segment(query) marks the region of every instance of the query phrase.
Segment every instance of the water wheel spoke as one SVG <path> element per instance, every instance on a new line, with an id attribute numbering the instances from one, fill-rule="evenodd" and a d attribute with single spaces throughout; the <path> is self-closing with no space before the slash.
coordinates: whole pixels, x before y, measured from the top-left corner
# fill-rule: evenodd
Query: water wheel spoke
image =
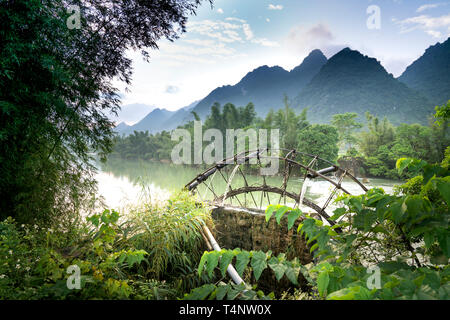
<path id="1" fill-rule="evenodd" d="M 335 187 L 330 195 L 322 208 L 322 211 L 324 211 L 328 206 L 330 202 L 336 193 L 338 189 L 339 190 L 341 186 L 341 184 L 344 178 L 347 174 L 347 170 L 345 170 L 341 176 L 338 183 L 338 186 Z"/>
<path id="2" fill-rule="evenodd" d="M 224 205 L 226 200 L 230 203 L 237 203 L 242 207 L 250 206 L 261 209 L 267 204 L 271 204 L 271 196 L 274 203 L 281 204 L 283 198 L 285 206 L 290 198 L 294 203 L 294 208 L 304 205 L 316 211 L 323 219 L 334 225 L 335 221 L 330 221 L 329 215 L 325 212 L 338 190 L 350 194 L 342 185 L 345 176 L 351 178 L 363 191 L 367 191 L 366 187 L 350 173 L 341 169 L 333 163 L 317 156 L 293 150 L 278 149 L 288 153 L 284 157 L 279 153 L 274 153 L 275 149 L 261 149 L 261 150 L 241 152 L 233 157 L 226 159 L 205 171 L 189 182 L 186 187 L 193 195 L 197 194 L 199 199 L 211 203 Z M 334 186 L 332 191 L 322 207 L 309 200 L 306 196 L 309 181 L 318 178 Z M 285 165 L 283 169 L 281 187 L 274 187 L 267 184 L 273 181 L 261 173 L 262 169 L 268 166 L 267 160 L 274 160 L 283 161 Z M 250 164 L 257 159 L 256 166 L 260 171 L 261 178 L 252 177 L 251 181 L 248 177 L 253 174 L 255 168 Z M 237 170 L 242 177 L 244 187 L 240 187 L 243 183 L 233 181 Z M 342 173 L 338 180 L 326 176 L 332 172 Z M 306 157 L 313 159 L 306 165 L 302 164 L 299 159 Z M 225 182 L 225 192 L 216 192 L 216 188 L 222 190 L 222 180 Z M 331 164 L 328 168 L 318 168 L 319 163 Z M 255 200 L 257 191 L 261 193 L 259 201 Z M 217 170 L 222 179 L 215 179 Z M 209 201 L 209 191 L 213 196 L 213 201 Z M 298 189 L 297 183 L 300 183 L 300 192 L 292 191 Z M 247 166 L 248 170 L 244 170 L 241 166 Z M 232 164 L 235 169 L 230 169 Z M 263 199 L 267 197 L 267 202 Z"/>

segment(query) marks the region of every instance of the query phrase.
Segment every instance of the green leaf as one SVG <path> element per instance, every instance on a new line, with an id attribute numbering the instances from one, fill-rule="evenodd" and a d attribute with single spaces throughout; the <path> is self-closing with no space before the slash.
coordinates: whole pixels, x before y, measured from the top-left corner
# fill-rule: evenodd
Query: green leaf
<path id="1" fill-rule="evenodd" d="M 223 300 L 223 299 L 226 295 L 230 287 L 228 286 L 230 285 L 220 285 L 216 290 L 216 299 L 219 300 Z"/>
<path id="2" fill-rule="evenodd" d="M 439 244 L 443 252 L 447 257 L 448 259 L 450 256 L 450 234 L 447 232 L 449 231 L 441 231 L 440 233 L 439 231 L 437 236 Z"/>
<path id="3" fill-rule="evenodd" d="M 289 266 L 285 271 L 285 274 L 286 276 L 293 284 L 298 285 L 298 276 L 300 271 L 300 267 Z"/>
<path id="4" fill-rule="evenodd" d="M 283 207 L 285 206 L 278 208 L 275 214 L 276 220 L 279 225 L 281 221 L 281 219 L 288 210 L 289 212 L 290 208 L 288 207 Z"/>
<path id="5" fill-rule="evenodd" d="M 398 171 L 399 175 L 402 175 L 403 171 L 412 163 L 412 159 L 406 158 L 399 158 L 396 163 L 396 167 Z"/>
<path id="6" fill-rule="evenodd" d="M 319 293 L 321 297 L 324 297 L 326 293 L 330 279 L 329 276 L 328 271 L 325 270 L 325 271 L 320 272 L 320 273 L 317 279 L 317 284 Z"/>
<path id="7" fill-rule="evenodd" d="M 424 234 L 424 240 L 426 248 L 428 249 L 433 245 L 434 241 L 435 237 L 434 239 L 434 234 L 432 232 L 428 232 Z"/>
<path id="8" fill-rule="evenodd" d="M 330 217 L 330 220 L 335 221 L 347 212 L 345 208 L 338 208 L 332 213 L 334 213 L 332 217 Z"/>
<path id="9" fill-rule="evenodd" d="M 390 206 L 390 210 L 392 214 L 392 218 L 395 223 L 400 223 L 406 210 L 406 206 L 404 202 L 401 202 L 397 201 Z"/>
<path id="10" fill-rule="evenodd" d="M 436 179 L 435 182 L 437 188 L 441 194 L 448 206 L 450 206 L 450 184 L 449 182 L 442 179 Z"/>
<path id="11" fill-rule="evenodd" d="M 189 294 L 184 297 L 183 299 L 186 300 L 205 300 L 215 289 L 215 285 L 211 284 L 207 284 L 203 286 L 195 289 Z"/>
<path id="12" fill-rule="evenodd" d="M 271 205 L 266 209 L 266 213 L 265 218 L 267 223 L 268 222 L 272 216 L 274 212 L 278 207 L 278 205 Z"/>
<path id="13" fill-rule="evenodd" d="M 242 277 L 244 271 L 248 264 L 250 260 L 250 253 L 245 251 L 243 251 L 236 255 L 236 270 L 241 277 Z"/>
<path id="14" fill-rule="evenodd" d="M 215 267 L 217 267 L 219 258 L 220 256 L 220 252 L 216 251 L 212 251 L 214 252 L 210 252 L 207 256 L 207 261 L 206 268 L 207 274 L 211 277 L 212 277 Z"/>
<path id="15" fill-rule="evenodd" d="M 288 267 L 287 265 L 279 261 L 277 258 L 273 257 L 269 260 L 268 264 L 269 266 L 274 272 L 277 280 L 279 281 L 283 276 Z"/>
<path id="16" fill-rule="evenodd" d="M 327 298 L 329 300 L 366 300 L 371 299 L 372 295 L 370 291 L 367 289 L 363 287 L 359 286 L 354 286 L 352 287 L 344 288 L 344 289 L 330 293 Z"/>
<path id="17" fill-rule="evenodd" d="M 361 211 L 363 207 L 362 206 L 362 202 L 360 198 L 358 197 L 353 197 L 349 200 L 349 204 L 351 204 L 354 208 L 356 212 L 360 212 Z"/>
<path id="18" fill-rule="evenodd" d="M 203 254 L 199 263 L 198 270 L 198 274 L 200 277 L 203 270 L 205 262 L 206 262 L 207 256 L 209 252 L 207 251 L 206 250 Z"/>
<path id="19" fill-rule="evenodd" d="M 232 260 L 234 257 L 234 252 L 232 251 L 228 251 L 223 252 L 221 257 L 220 260 L 220 269 L 223 277 L 224 277 L 229 264 L 230 264 Z"/>
<path id="20" fill-rule="evenodd" d="M 263 271 L 267 266 L 266 260 L 267 258 L 266 253 L 265 253 L 261 251 L 256 251 L 258 252 L 254 252 L 252 257 L 251 264 L 255 278 L 257 281 L 261 275 Z"/>
<path id="21" fill-rule="evenodd" d="M 293 226 L 294 225 L 296 220 L 303 214 L 301 210 L 299 209 L 295 209 L 290 212 L 288 216 L 288 230 L 290 230 Z"/>

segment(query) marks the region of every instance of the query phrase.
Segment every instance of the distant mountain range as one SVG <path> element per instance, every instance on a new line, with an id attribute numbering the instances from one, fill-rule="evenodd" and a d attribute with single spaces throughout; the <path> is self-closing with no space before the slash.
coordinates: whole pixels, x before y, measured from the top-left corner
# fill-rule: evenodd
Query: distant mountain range
<path id="1" fill-rule="evenodd" d="M 119 123 L 115 128 L 115 131 L 121 135 L 127 135 L 132 133 L 135 131 L 149 131 L 149 133 L 154 134 L 163 131 L 163 130 L 170 131 L 187 122 L 193 120 L 193 116 L 191 113 L 192 110 L 198 102 L 197 101 L 186 107 L 180 109 L 176 111 L 169 111 L 165 109 L 156 108 L 148 114 L 140 121 L 134 125 L 130 126 L 123 122 Z"/>
<path id="2" fill-rule="evenodd" d="M 423 122 L 429 113 L 433 111 L 432 104 L 420 94 L 399 81 L 389 74 L 377 60 L 363 55 L 357 51 L 346 48 L 329 59 L 319 72 L 303 90 L 295 98 L 292 106 L 297 109 L 308 108 L 308 119 L 312 122 L 327 122 L 332 119 L 333 114 L 349 112 L 355 112 L 363 116 L 366 111 L 381 117 L 387 116 L 394 124 L 409 122 Z"/>
<path id="3" fill-rule="evenodd" d="M 427 123 L 428 116 L 432 114 L 436 105 L 441 105 L 450 99 L 450 37 L 446 42 L 437 44 L 427 49 L 423 56 L 411 64 L 399 78 L 395 78 L 384 69 L 380 62 L 348 48 L 342 50 L 328 60 L 320 50 L 315 50 L 298 66 L 289 72 L 278 66 L 273 67 L 263 66 L 251 71 L 238 83 L 217 88 L 203 99 L 175 112 L 171 112 L 163 109 L 155 109 L 134 126 L 118 125 L 115 130 L 121 134 L 147 130 L 153 133 L 172 129 L 193 119 L 191 111 L 195 111 L 204 120 L 209 113 L 211 107 L 216 101 L 223 105 L 230 102 L 238 106 L 244 106 L 250 102 L 254 103 L 255 109 L 259 116 L 264 117 L 270 109 L 278 110 L 283 107 L 282 99 L 285 93 L 291 100 L 293 108 L 299 111 L 308 107 L 308 119 L 314 123 L 328 122 L 334 113 L 357 112 L 362 118 L 366 111 L 380 117 L 386 117 L 395 124 L 404 123 Z"/>
<path id="4" fill-rule="evenodd" d="M 240 82 L 233 86 L 225 86 L 218 88 L 213 91 L 205 98 L 198 103 L 194 110 L 201 118 L 205 118 L 210 112 L 210 108 L 216 101 L 222 105 L 226 103 L 232 103 L 238 106 L 244 106 L 251 102 L 255 105 L 255 108 L 259 116 L 265 116 L 270 109 L 278 109 L 283 107 L 282 103 L 284 94 L 290 97 L 297 96 L 300 91 L 305 87 L 327 62 L 327 59 L 320 50 L 314 50 L 308 57 L 304 59 L 303 63 L 289 72 L 278 66 L 273 67 L 263 66 L 256 69 L 248 73 Z"/>
<path id="5" fill-rule="evenodd" d="M 441 105 L 447 102 L 450 98 L 450 37 L 446 42 L 437 44 L 428 48 L 422 57 L 421 57 L 408 67 L 404 73 L 399 78 L 399 80 L 411 88 L 418 91 L 428 99 L 434 105 Z"/>

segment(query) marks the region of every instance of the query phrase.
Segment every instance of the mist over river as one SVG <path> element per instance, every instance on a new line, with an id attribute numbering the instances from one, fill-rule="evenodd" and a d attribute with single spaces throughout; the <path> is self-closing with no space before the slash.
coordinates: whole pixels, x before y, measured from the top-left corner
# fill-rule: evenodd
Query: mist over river
<path id="1" fill-rule="evenodd" d="M 106 163 L 97 165 L 99 171 L 96 177 L 98 184 L 98 195 L 103 197 L 105 205 L 109 208 L 124 211 L 127 207 L 138 205 L 144 202 L 151 203 L 161 203 L 170 198 L 171 195 L 179 191 L 189 182 L 205 169 L 157 162 L 134 160 L 111 159 Z M 325 180 L 315 179 L 310 183 L 305 196 L 320 206 L 324 204 L 333 189 L 332 185 Z M 367 188 L 383 188 L 386 193 L 392 193 L 395 185 L 401 184 L 401 181 L 382 179 L 369 179 L 369 183 L 365 183 Z M 345 179 L 341 185 L 353 195 L 363 194 L 363 190 L 353 181 Z M 288 190 L 297 193 L 301 190 L 303 179 L 299 177 L 289 180 Z M 267 185 L 281 186 L 283 182 L 283 176 L 266 176 Z M 214 181 L 216 194 L 225 191 L 226 183 L 222 178 L 216 176 Z M 262 182 L 262 176 L 247 175 L 248 185 L 254 185 Z M 236 175 L 233 180 L 232 187 L 243 186 L 245 182 L 241 175 Z M 270 199 L 270 203 L 278 203 L 279 195 L 273 194 Z M 208 198 L 206 187 L 199 191 Z M 327 211 L 331 212 L 335 207 L 332 202 Z M 266 199 L 263 204 L 268 206 Z"/>

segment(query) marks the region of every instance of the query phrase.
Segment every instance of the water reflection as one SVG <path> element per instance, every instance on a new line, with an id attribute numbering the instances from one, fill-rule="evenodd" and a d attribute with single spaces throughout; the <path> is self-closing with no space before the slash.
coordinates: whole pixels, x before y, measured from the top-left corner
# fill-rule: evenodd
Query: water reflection
<path id="1" fill-rule="evenodd" d="M 145 200 L 152 203 L 161 202 L 169 198 L 171 194 L 180 190 L 199 173 L 206 168 L 187 167 L 171 164 L 165 164 L 157 162 L 141 161 L 129 161 L 117 159 L 111 159 L 105 164 L 99 164 L 100 171 L 97 176 L 99 193 L 104 198 L 106 206 L 120 210 L 130 205 L 136 205 Z M 309 184 L 304 196 L 320 206 L 324 204 L 334 188 L 329 182 L 315 178 Z M 261 202 L 265 207 L 270 203 L 278 203 L 281 195 L 273 194 L 266 195 L 258 191 L 253 195 L 239 195 L 235 201 L 234 205 L 241 205 L 245 203 L 249 207 L 260 206 Z M 246 182 L 239 170 L 235 175 L 231 188 L 237 189 L 246 185 L 253 186 L 263 184 L 262 177 L 255 175 L 246 175 Z M 214 176 L 213 192 L 219 195 L 223 194 L 227 186 L 227 181 L 233 168 L 229 168 L 228 172 L 218 173 Z M 388 193 L 392 193 L 393 186 L 401 182 L 383 179 L 372 179 L 365 185 L 369 188 L 381 187 Z M 342 184 L 344 188 L 354 195 L 362 194 L 363 190 L 354 182 L 350 180 L 344 180 Z M 298 193 L 302 188 L 302 178 L 290 178 L 287 191 Z M 281 187 L 283 183 L 283 176 L 271 176 L 266 178 L 266 185 Z M 202 185 L 199 189 L 200 195 L 204 198 L 210 199 L 213 195 L 206 185 Z M 332 202 L 327 211 L 330 212 L 336 207 Z M 286 198 L 286 205 L 293 205 L 292 200 Z M 280 203 L 285 203 L 283 198 Z"/>

